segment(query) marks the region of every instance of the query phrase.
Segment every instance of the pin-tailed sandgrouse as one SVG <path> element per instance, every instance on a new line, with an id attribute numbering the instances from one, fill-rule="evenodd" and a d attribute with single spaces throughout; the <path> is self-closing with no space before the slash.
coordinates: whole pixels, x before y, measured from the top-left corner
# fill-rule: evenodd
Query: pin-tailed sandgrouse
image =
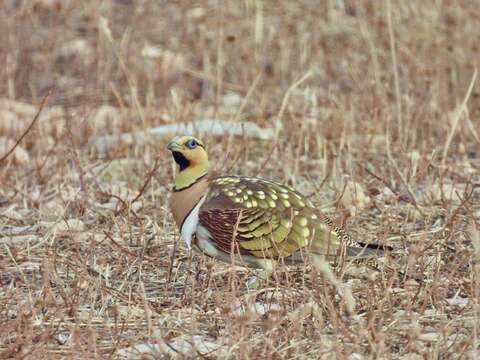
<path id="1" fill-rule="evenodd" d="M 369 258 L 383 254 L 384 249 L 381 245 L 365 244 L 355 241 L 340 227 L 334 225 L 332 221 L 318 210 L 310 200 L 289 186 L 258 178 L 235 176 L 209 177 L 208 157 L 203 143 L 192 136 L 180 136 L 171 141 L 168 146 L 179 169 L 174 184 L 171 205 L 173 216 L 187 245 L 201 251 L 211 257 L 224 261 L 255 268 L 269 269 L 279 260 L 295 263 L 307 258 L 312 253 L 330 259 L 342 254 L 349 258 Z"/>

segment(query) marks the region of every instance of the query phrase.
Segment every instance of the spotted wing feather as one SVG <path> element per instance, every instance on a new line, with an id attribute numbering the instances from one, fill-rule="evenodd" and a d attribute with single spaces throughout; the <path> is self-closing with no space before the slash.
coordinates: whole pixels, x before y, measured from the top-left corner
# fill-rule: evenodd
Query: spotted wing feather
<path id="1" fill-rule="evenodd" d="M 316 213 L 313 204 L 305 197 L 289 187 L 261 179 L 237 177 L 220 177 L 212 180 L 206 200 L 200 209 L 199 216 L 200 224 L 208 229 L 217 248 L 229 253 L 233 251 L 236 253 L 252 255 L 259 258 L 283 258 L 291 255 L 300 249 L 308 246 L 322 235 L 324 240 L 320 242 L 321 251 L 325 253 L 338 248 L 339 241 L 337 235 L 326 228 Z M 327 231 L 325 236 L 322 231 Z"/>

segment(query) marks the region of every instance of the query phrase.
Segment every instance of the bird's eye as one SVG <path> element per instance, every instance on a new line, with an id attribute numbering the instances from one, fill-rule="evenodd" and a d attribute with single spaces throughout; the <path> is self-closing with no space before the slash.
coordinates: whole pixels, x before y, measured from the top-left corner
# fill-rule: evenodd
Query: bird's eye
<path id="1" fill-rule="evenodd" d="M 186 144 L 186 145 L 189 149 L 193 149 L 197 146 L 197 142 L 193 139 L 190 139 Z"/>

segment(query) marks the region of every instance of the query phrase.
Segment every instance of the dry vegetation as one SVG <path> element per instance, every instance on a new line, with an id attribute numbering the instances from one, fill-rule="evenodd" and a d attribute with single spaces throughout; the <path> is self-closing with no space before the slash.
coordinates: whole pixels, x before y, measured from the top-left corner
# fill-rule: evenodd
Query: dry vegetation
<path id="1" fill-rule="evenodd" d="M 2 0 L 0 12 L 0 157 L 12 148 L 33 119 L 45 94 L 53 90 L 37 122 L 0 166 L 0 358 L 166 358 L 175 357 L 236 358 L 409 359 L 470 358 L 478 357 L 480 237 L 478 229 L 480 216 L 480 92 L 475 70 L 480 66 L 480 10 L 475 1 L 358 1 L 354 0 L 296 1 L 146 1 Z M 170 136 L 115 144 L 103 153 L 91 145 L 102 136 L 203 119 L 219 119 L 233 123 L 247 120 L 273 132 L 270 141 L 242 135 L 213 136 L 203 132 L 216 170 L 264 177 L 288 183 L 314 199 L 323 210 L 342 219 L 355 237 L 391 244 L 395 250 L 386 261 L 404 270 L 405 276 L 348 266 L 337 268 L 337 277 L 350 288 L 356 303 L 352 314 L 347 311 L 347 302 L 321 274 L 307 267 L 281 271 L 258 291 L 247 293 L 241 287 L 252 274 L 197 255 L 190 257 L 174 226 L 167 207 L 174 167 L 165 146 Z M 179 246 L 173 259 L 174 243 Z"/>

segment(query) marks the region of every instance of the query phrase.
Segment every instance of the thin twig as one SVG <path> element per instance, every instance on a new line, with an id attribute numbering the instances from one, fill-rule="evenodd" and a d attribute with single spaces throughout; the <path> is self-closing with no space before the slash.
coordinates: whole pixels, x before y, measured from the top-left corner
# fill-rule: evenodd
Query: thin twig
<path id="1" fill-rule="evenodd" d="M 466 204 L 467 204 L 474 194 L 475 188 L 476 187 L 472 186 L 471 191 L 467 193 L 467 188 L 465 188 L 465 191 L 463 199 L 462 197 L 456 190 L 455 192 L 457 196 L 461 202 L 460 203 L 454 210 L 449 218 L 445 222 L 444 229 L 446 229 L 450 227 L 462 208 L 464 208 Z"/>
<path id="2" fill-rule="evenodd" d="M 467 108 L 466 106 L 469 99 L 473 90 L 474 85 L 477 77 L 478 72 L 476 68 L 471 80 L 470 84 L 462 103 L 455 113 L 452 120 L 452 126 L 444 147 L 442 165 L 445 165 L 445 163 L 451 143 L 462 115 Z"/>
<path id="3" fill-rule="evenodd" d="M 178 249 L 178 247 L 179 241 L 174 240 L 172 251 L 170 255 L 170 260 L 168 269 L 167 274 L 168 272 L 167 279 L 167 283 L 169 283 L 170 284 L 172 280 L 173 269 L 175 260 L 175 256 Z"/>
<path id="4" fill-rule="evenodd" d="M 130 203 L 132 204 L 136 202 L 143 194 L 144 193 L 146 188 L 150 182 L 154 174 L 158 168 L 158 159 L 156 159 L 154 165 L 150 171 L 144 183 L 136 196 Z M 126 202 L 122 200 L 122 206 L 115 214 L 115 216 L 117 216 L 125 209 L 126 203 Z"/>
<path id="5" fill-rule="evenodd" d="M 401 171 L 398 165 L 393 157 L 391 152 L 390 139 L 389 140 L 390 134 L 390 120 L 388 117 L 387 122 L 386 145 L 386 150 L 387 156 L 391 164 L 405 187 L 406 190 L 410 196 L 412 200 L 412 205 L 418 210 L 420 214 L 425 215 L 423 211 L 418 206 L 419 202 L 407 180 Z"/>
<path id="6" fill-rule="evenodd" d="M 388 188 L 395 194 L 397 195 L 397 191 L 388 183 L 388 181 L 376 174 L 369 170 L 367 166 L 364 165 L 359 162 L 356 163 L 361 167 L 370 175 L 382 183 Z"/>
<path id="7" fill-rule="evenodd" d="M 143 194 L 144 193 L 146 188 L 150 182 L 151 180 L 151 179 L 158 168 L 158 159 L 156 159 L 154 163 L 154 165 L 148 175 L 146 180 L 143 185 L 136 197 L 133 199 L 132 203 L 136 202 Z"/>
<path id="8" fill-rule="evenodd" d="M 240 159 L 240 158 L 245 152 L 247 148 L 248 147 L 244 144 L 243 144 L 241 149 L 240 150 L 237 154 L 237 155 L 231 163 L 230 166 L 226 169 L 225 173 L 227 174 L 231 172 L 233 168 L 237 163 Z"/>
<path id="9" fill-rule="evenodd" d="M 115 240 L 114 239 L 112 235 L 110 235 L 106 230 L 102 232 L 110 241 L 113 245 L 114 245 L 124 253 L 134 258 L 139 258 L 139 255 L 131 251 L 122 245 L 120 244 Z M 151 257 L 145 256 L 146 259 L 150 261 L 154 261 L 155 259 Z"/>
<path id="10" fill-rule="evenodd" d="M 276 140 L 271 147 L 267 154 L 267 156 L 261 165 L 258 169 L 256 173 L 256 176 L 259 176 L 260 174 L 264 169 L 266 165 L 270 160 L 274 151 L 276 150 L 278 146 L 278 142 Z"/>
<path id="11" fill-rule="evenodd" d="M 397 58 L 396 55 L 395 39 L 393 29 L 392 15 L 391 0 L 387 0 L 387 14 L 388 28 L 390 43 L 390 47 L 392 59 L 392 65 L 393 69 L 395 90 L 395 94 L 397 109 L 397 126 L 398 134 L 401 144 L 403 139 L 403 124 L 402 109 L 401 94 L 399 78 Z"/>
<path id="12" fill-rule="evenodd" d="M 14 146 L 1 158 L 0 159 L 0 163 L 4 161 L 9 156 L 13 153 L 16 148 L 24 138 L 31 130 L 37 121 L 48 99 L 52 93 L 52 89 L 51 91 L 50 89 L 43 99 L 37 112 L 32 121 L 25 131 L 24 132 L 16 142 Z"/>

